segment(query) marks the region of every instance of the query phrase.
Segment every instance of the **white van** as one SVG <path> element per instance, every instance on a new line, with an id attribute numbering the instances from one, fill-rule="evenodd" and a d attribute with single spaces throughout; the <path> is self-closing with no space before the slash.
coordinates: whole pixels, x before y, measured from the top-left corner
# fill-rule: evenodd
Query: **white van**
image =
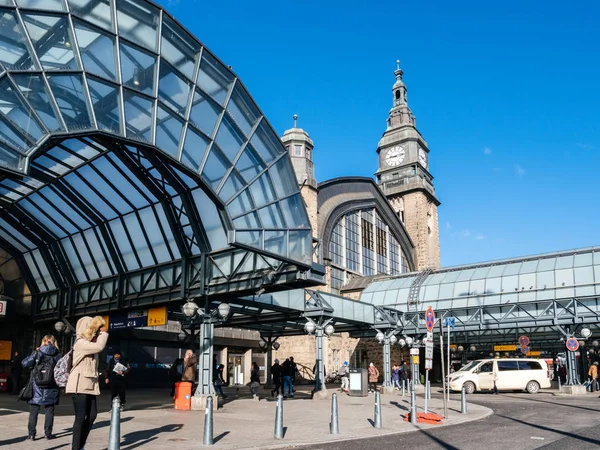
<path id="1" fill-rule="evenodd" d="M 472 361 L 458 371 L 450 375 L 449 388 L 453 391 L 460 391 L 464 385 L 466 393 L 470 394 L 478 390 L 493 390 L 495 374 L 497 374 L 496 383 L 498 390 L 526 390 L 530 393 L 537 393 L 540 388 L 550 388 L 550 380 L 546 361 L 535 359 L 507 359 L 489 359 Z"/>

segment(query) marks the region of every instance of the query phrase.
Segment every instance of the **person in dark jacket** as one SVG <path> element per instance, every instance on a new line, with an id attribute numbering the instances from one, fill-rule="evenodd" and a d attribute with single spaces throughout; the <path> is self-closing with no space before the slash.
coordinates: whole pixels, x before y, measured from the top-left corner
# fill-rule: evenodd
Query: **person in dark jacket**
<path id="1" fill-rule="evenodd" d="M 279 396 L 281 386 L 282 378 L 282 367 L 279 363 L 279 359 L 275 359 L 273 366 L 271 367 L 271 371 L 272 381 L 274 385 L 274 389 L 270 391 L 272 398 L 276 392 Z"/>
<path id="2" fill-rule="evenodd" d="M 254 400 L 259 400 L 260 378 L 260 368 L 256 362 L 252 362 L 251 368 L 250 381 L 250 391 L 252 394 Z"/>
<path id="3" fill-rule="evenodd" d="M 10 372 L 12 387 L 12 394 L 15 395 L 19 394 L 21 387 L 22 370 L 23 370 L 22 362 L 22 358 L 17 350 L 15 352 L 10 364 Z"/>
<path id="4" fill-rule="evenodd" d="M 292 379 L 293 371 L 293 367 L 291 362 L 289 358 L 287 358 L 282 365 L 282 372 L 283 387 L 282 392 L 285 399 L 289 396 L 292 397 L 294 396 L 293 391 Z"/>
<path id="5" fill-rule="evenodd" d="M 169 371 L 169 376 L 172 383 L 172 387 L 170 396 L 174 398 L 175 394 L 176 383 L 181 381 L 183 373 L 183 358 L 177 358 L 173 363 Z"/>
<path id="6" fill-rule="evenodd" d="M 216 392 L 221 398 L 225 399 L 228 397 L 223 393 L 222 387 L 225 383 L 223 375 L 224 367 L 223 363 L 216 366 L 213 376 L 213 384 Z"/>
<path id="7" fill-rule="evenodd" d="M 120 410 L 123 411 L 126 403 L 126 390 L 127 384 L 126 377 L 129 373 L 130 367 L 123 358 L 119 349 L 114 349 L 113 356 L 109 362 L 107 369 L 105 380 L 105 383 L 109 384 L 111 389 L 111 400 L 118 396 L 120 401 Z M 116 367 L 119 370 L 115 370 Z"/>
<path id="8" fill-rule="evenodd" d="M 54 439 L 52 432 L 54 419 L 54 406 L 58 404 L 60 392 L 58 386 L 52 381 L 50 386 L 46 387 L 40 387 L 33 380 L 33 398 L 28 402 L 30 405 L 30 412 L 28 424 L 28 440 L 35 440 L 38 415 L 41 406 L 44 406 L 45 419 L 44 432 L 46 439 Z M 41 363 L 43 359 L 52 359 L 54 367 L 61 357 L 57 346 L 55 337 L 51 335 L 46 335 L 42 340 L 40 347 L 29 356 L 22 361 L 22 367 L 31 367 Z"/>

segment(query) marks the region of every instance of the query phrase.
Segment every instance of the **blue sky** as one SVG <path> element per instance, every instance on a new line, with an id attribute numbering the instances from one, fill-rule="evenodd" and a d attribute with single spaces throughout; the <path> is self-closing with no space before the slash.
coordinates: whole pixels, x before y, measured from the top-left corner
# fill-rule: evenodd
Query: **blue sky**
<path id="1" fill-rule="evenodd" d="M 596 205 L 600 184 L 597 171 L 600 166 L 600 27 L 600 3 L 595 1 L 563 2 L 413 2 L 381 1 L 373 2 L 271 1 L 206 2 L 197 0 L 163 0 L 162 4 L 227 64 L 233 67 L 279 134 L 292 125 L 292 114 L 299 114 L 299 124 L 315 140 L 315 170 L 318 181 L 345 175 L 372 176 L 377 168 L 376 150 L 390 108 L 396 58 L 401 60 L 411 109 L 417 118 L 417 126 L 430 146 L 430 169 L 441 205 L 439 212 L 442 262 L 444 266 L 598 245 L 600 213 Z"/>

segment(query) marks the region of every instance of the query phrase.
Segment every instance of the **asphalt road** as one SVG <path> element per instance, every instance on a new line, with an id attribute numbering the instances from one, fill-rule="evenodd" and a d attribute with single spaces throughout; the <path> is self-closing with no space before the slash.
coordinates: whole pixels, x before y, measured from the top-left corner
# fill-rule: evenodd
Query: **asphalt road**
<path id="1" fill-rule="evenodd" d="M 443 427 L 375 438 L 349 441 L 341 441 L 331 444 L 303 447 L 303 450 L 357 450 L 399 448 L 410 450 L 455 449 L 465 450 L 528 449 L 558 449 L 563 450 L 600 448 L 600 397 L 590 394 L 584 397 L 554 396 L 545 392 L 533 395 L 522 393 L 504 393 L 499 395 L 483 394 L 473 394 L 468 397 L 468 401 L 494 409 L 494 414 L 485 419 L 456 426 Z"/>

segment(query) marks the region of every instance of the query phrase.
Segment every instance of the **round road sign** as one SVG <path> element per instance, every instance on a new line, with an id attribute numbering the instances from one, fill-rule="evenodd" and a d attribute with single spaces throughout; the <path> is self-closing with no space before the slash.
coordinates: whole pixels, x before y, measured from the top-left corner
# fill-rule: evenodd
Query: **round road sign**
<path id="1" fill-rule="evenodd" d="M 522 354 L 526 355 L 527 354 L 529 353 L 530 349 L 530 348 L 526 346 L 522 346 L 521 349 Z"/>
<path id="2" fill-rule="evenodd" d="M 435 322 L 435 315 L 433 310 L 431 306 L 429 306 L 426 311 L 425 315 L 425 319 L 427 330 L 430 332 L 432 332 Z"/>
<path id="3" fill-rule="evenodd" d="M 518 342 L 522 345 L 520 346 L 525 347 L 529 345 L 530 341 L 528 337 L 523 335 L 519 337 Z"/>
<path id="4" fill-rule="evenodd" d="M 566 348 L 570 351 L 577 351 L 579 347 L 579 343 L 578 340 L 572 337 L 566 340 Z"/>

